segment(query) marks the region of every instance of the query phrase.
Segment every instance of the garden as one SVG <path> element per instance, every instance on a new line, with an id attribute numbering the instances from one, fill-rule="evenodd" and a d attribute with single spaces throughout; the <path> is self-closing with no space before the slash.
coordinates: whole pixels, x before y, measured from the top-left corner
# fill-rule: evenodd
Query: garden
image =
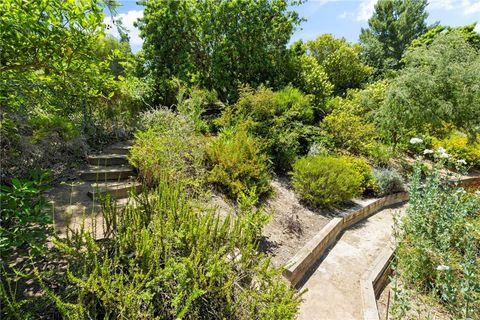
<path id="1" fill-rule="evenodd" d="M 342 218 L 371 202 L 403 191 L 410 195 L 390 232 L 396 241 L 392 277 L 379 302 L 379 309 L 393 319 L 480 319 L 480 186 L 463 187 L 454 180 L 480 176 L 480 34 L 475 24 L 458 27 L 427 23 L 427 0 L 379 0 L 366 28 L 361 29 L 359 44 L 328 34 L 319 34 L 314 40 L 293 42 L 290 38 L 304 20 L 296 10 L 302 1 L 268 0 L 214 1 L 210 0 L 140 1 L 145 13 L 136 23 L 144 44 L 139 52 L 133 53 L 115 0 L 5 0 L 0 3 L 0 163 L 1 167 L 0 210 L 0 314 L 3 319 L 297 319 L 306 291 L 289 283 L 282 274 L 291 259 L 334 218 Z M 134 175 L 122 202 L 110 195 L 88 198 L 91 187 L 79 173 L 101 164 L 90 162 L 118 145 L 127 146 L 123 160 Z M 117 29 L 119 39 L 106 34 L 111 27 Z M 105 24 L 105 17 L 110 15 L 112 24 Z"/>

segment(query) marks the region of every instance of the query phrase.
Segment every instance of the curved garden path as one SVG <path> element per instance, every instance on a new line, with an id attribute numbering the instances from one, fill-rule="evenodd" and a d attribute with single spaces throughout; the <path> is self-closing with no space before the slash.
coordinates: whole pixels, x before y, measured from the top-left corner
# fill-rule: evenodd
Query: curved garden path
<path id="1" fill-rule="evenodd" d="M 371 268 L 376 258 L 386 246 L 391 245 L 393 222 L 393 213 L 405 210 L 405 205 L 397 205 L 383 209 L 365 220 L 358 223 L 345 231 L 331 249 L 324 255 L 311 272 L 300 285 L 300 290 L 309 289 L 303 296 L 303 301 L 300 307 L 298 319 L 303 320 L 312 320 L 316 319 L 334 320 L 361 319 L 363 315 L 360 282 L 362 275 Z"/>

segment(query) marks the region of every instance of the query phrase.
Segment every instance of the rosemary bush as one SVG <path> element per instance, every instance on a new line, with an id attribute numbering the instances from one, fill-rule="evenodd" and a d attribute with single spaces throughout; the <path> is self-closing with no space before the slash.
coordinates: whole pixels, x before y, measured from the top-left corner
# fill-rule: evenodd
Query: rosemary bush
<path id="1" fill-rule="evenodd" d="M 38 280 L 43 290 L 50 299 L 53 310 L 48 313 L 51 318 L 82 319 L 294 319 L 299 302 L 298 295 L 287 283 L 281 280 L 280 269 L 273 268 L 267 258 L 257 250 L 260 231 L 269 216 L 261 209 L 255 209 L 247 196 L 243 198 L 238 216 L 220 217 L 215 210 L 202 207 L 185 193 L 184 186 L 161 179 L 156 189 L 150 194 L 144 193 L 136 199 L 135 204 L 122 209 L 106 205 L 103 214 L 105 218 L 104 238 L 96 241 L 90 232 L 83 228 L 70 234 L 66 239 L 55 239 L 54 243 L 61 256 L 64 267 L 58 266 L 48 275 L 36 269 Z M 36 319 L 46 314 L 35 314 Z"/>

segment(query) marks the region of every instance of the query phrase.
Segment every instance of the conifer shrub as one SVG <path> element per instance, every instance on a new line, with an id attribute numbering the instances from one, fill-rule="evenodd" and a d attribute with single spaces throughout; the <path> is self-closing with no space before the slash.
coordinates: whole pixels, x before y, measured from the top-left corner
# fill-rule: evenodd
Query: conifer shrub
<path id="1" fill-rule="evenodd" d="M 196 134 L 194 126 L 188 119 L 169 110 L 166 109 L 150 110 L 141 116 L 142 129 L 135 136 L 135 142 L 132 147 L 129 159 L 130 163 L 138 169 L 140 175 L 148 185 L 153 185 L 159 182 L 160 176 L 167 176 L 169 179 L 178 181 L 182 180 L 189 181 L 189 185 L 195 187 L 201 185 L 204 177 L 204 173 L 205 145 L 203 136 Z"/>
<path id="2" fill-rule="evenodd" d="M 258 239 L 262 228 L 268 219 L 265 210 L 254 208 L 247 196 L 241 204 L 237 215 L 220 216 L 214 209 L 204 207 L 185 192 L 185 185 L 173 183 L 164 177 L 152 192 L 145 192 L 136 198 L 135 204 L 122 209 L 114 206 L 105 206 L 103 214 L 105 223 L 102 240 L 95 240 L 89 230 L 82 228 L 68 234 L 66 238 L 56 238 L 53 242 L 62 264 L 51 264 L 48 273 L 34 268 L 45 298 L 51 299 L 32 316 L 36 318 L 104 319 L 294 319 L 299 305 L 299 295 L 281 276 L 281 270 L 271 266 L 268 258 L 258 251 Z M 17 312 L 30 305 L 30 299 L 16 304 Z"/>
<path id="3" fill-rule="evenodd" d="M 293 186 L 296 192 L 302 200 L 311 205 L 316 206 L 323 206 L 337 204 L 348 200 L 361 194 L 363 190 L 362 182 L 364 181 L 364 177 L 352 164 L 348 159 L 343 157 L 323 156 L 311 156 L 298 159 L 293 166 L 293 170 L 292 174 L 293 180 Z"/>
<path id="4" fill-rule="evenodd" d="M 208 180 L 219 188 L 228 196 L 233 199 L 236 199 L 243 194 L 255 193 L 257 195 L 264 195 L 270 191 L 270 184 L 269 159 L 263 152 L 261 143 L 256 139 L 248 134 L 245 130 L 240 130 L 226 129 L 208 145 L 206 152 L 210 170 L 208 176 Z"/>

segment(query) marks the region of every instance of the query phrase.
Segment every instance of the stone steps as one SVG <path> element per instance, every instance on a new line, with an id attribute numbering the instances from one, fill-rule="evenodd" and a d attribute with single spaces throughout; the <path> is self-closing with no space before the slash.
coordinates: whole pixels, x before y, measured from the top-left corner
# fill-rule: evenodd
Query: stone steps
<path id="1" fill-rule="evenodd" d="M 97 182 L 112 181 L 119 181 L 127 179 L 136 176 L 136 174 L 133 168 L 127 165 L 113 166 L 94 166 L 90 165 L 88 169 L 80 171 L 80 178 L 85 181 L 93 181 Z"/>
<path id="2" fill-rule="evenodd" d="M 114 154 L 128 155 L 131 149 L 131 146 L 129 145 L 115 145 L 107 148 L 105 151 L 106 152 Z"/>
<path id="3" fill-rule="evenodd" d="M 106 154 L 92 155 L 87 157 L 87 161 L 92 165 L 97 166 L 109 166 L 124 165 L 128 164 L 127 154 L 120 154 L 112 153 L 110 154 Z"/>
<path id="4" fill-rule="evenodd" d="M 89 197 L 93 199 L 109 196 L 113 199 L 119 199 L 128 197 L 130 193 L 136 194 L 142 191 L 143 186 L 140 182 L 136 181 L 127 181 L 123 182 L 112 182 L 98 183 L 92 184 L 92 190 L 87 193 Z"/>
<path id="5" fill-rule="evenodd" d="M 87 194 L 91 199 L 96 199 L 108 196 L 113 199 L 127 199 L 130 193 L 138 193 L 142 191 L 143 185 L 136 180 L 136 170 L 128 164 L 128 155 L 130 151 L 132 142 L 121 142 L 105 148 L 103 153 L 88 156 L 87 160 L 90 165 L 84 170 L 80 172 L 80 178 L 85 181 L 93 182 L 90 189 Z"/>

